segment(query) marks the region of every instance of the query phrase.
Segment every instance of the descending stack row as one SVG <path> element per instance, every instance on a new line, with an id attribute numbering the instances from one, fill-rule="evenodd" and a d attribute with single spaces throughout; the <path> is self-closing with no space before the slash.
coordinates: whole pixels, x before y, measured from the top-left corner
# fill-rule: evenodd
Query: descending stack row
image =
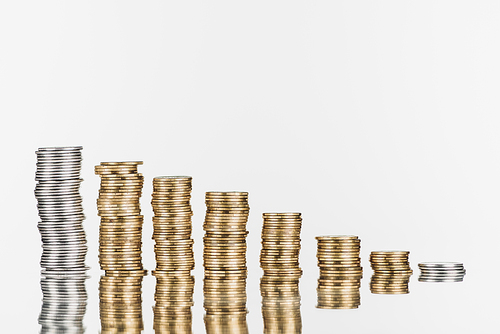
<path id="1" fill-rule="evenodd" d="M 101 218 L 99 240 L 99 257 L 101 269 L 107 271 L 142 271 L 142 234 L 143 216 L 141 216 L 140 200 L 144 179 L 137 169 L 143 162 L 103 162 L 95 168 L 95 173 L 101 177 L 99 195 L 97 202 L 98 214 Z"/>
<path id="2" fill-rule="evenodd" d="M 120 274 L 115 276 L 108 274 L 101 276 L 99 287 L 99 304 L 101 324 L 101 334 L 113 334 L 117 333 L 138 334 L 142 332 L 144 328 L 142 313 L 142 293 L 141 288 L 144 274 L 138 272 L 127 275 Z"/>
<path id="3" fill-rule="evenodd" d="M 42 275 L 47 276 L 65 276 L 86 275 L 85 259 L 87 251 L 86 236 L 82 225 L 84 218 L 82 203 L 82 199 L 79 192 L 81 181 L 80 175 L 82 159 L 81 146 L 73 147 L 51 147 L 39 148 L 36 152 L 37 160 L 35 196 L 37 200 L 38 213 L 41 220 L 37 226 L 41 235 L 43 251 L 41 259 Z"/>
<path id="4" fill-rule="evenodd" d="M 317 258 L 320 271 L 320 275 L 317 288 L 318 302 L 317 307 L 325 309 L 349 309 L 358 308 L 360 304 L 360 290 L 362 275 L 362 271 L 360 255 L 360 241 L 357 236 L 316 236 L 318 243 Z"/>
<path id="5" fill-rule="evenodd" d="M 246 226 L 249 212 L 248 197 L 248 192 L 206 192 L 206 199 L 207 210 L 204 225 L 205 234 L 204 239 L 204 293 L 205 323 L 207 332 L 216 333 L 224 328 L 217 327 L 223 323 L 229 323 L 233 327 L 237 328 L 243 333 L 247 332 L 246 319 L 246 279 L 247 275 L 246 258 L 246 237 L 248 233 Z"/>
<path id="6" fill-rule="evenodd" d="M 283 277 L 266 275 L 261 278 L 260 287 L 262 299 L 262 312 L 264 324 L 264 334 L 297 333 L 302 333 L 302 325 L 300 308 L 301 300 L 299 289 L 299 277 Z"/>
<path id="7" fill-rule="evenodd" d="M 370 257 L 371 266 L 374 271 L 370 284 L 371 292 L 377 294 L 405 294 L 409 293 L 409 284 L 410 278 L 413 272 L 410 267 L 409 262 L 409 251 L 372 251 Z"/>
<path id="8" fill-rule="evenodd" d="M 155 243 L 156 269 L 153 274 L 156 278 L 156 282 L 154 314 L 154 328 L 157 333 L 173 333 L 178 332 L 191 333 L 192 321 L 192 313 L 194 286 L 194 276 L 191 275 L 191 271 L 194 267 L 193 240 L 191 239 L 192 225 L 191 219 L 192 213 L 190 202 L 192 186 L 192 178 L 188 176 L 162 176 L 153 178 L 152 208 L 154 213 L 153 222 L 153 239 Z"/>

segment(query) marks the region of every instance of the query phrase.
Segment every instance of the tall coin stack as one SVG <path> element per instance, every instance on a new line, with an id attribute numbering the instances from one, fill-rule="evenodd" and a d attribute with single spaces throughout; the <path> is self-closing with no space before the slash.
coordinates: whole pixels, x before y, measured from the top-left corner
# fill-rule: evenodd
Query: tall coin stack
<path id="1" fill-rule="evenodd" d="M 290 278 L 300 278 L 303 273 L 299 265 L 300 239 L 300 235 L 302 222 L 301 213 L 263 213 L 262 246 L 260 258 L 261 267 L 264 272 L 264 276 L 274 276 Z"/>
<path id="2" fill-rule="evenodd" d="M 117 333 L 132 334 L 138 334 L 142 332 L 144 328 L 142 314 L 142 296 L 141 288 L 143 276 L 140 272 L 135 274 L 124 275 L 118 274 L 116 275 L 108 273 L 104 276 L 101 276 L 99 287 L 99 292 L 101 328 L 101 334 L 113 334 Z"/>
<path id="3" fill-rule="evenodd" d="M 41 312 L 39 318 L 39 323 L 42 327 L 40 333 L 69 333 L 82 334 L 86 331 L 83 326 L 83 319 L 86 312 L 87 300 L 87 294 L 85 286 L 85 281 L 87 277 L 83 275 L 75 275 L 72 277 L 43 277 L 40 282 L 43 295 Z"/>
<path id="4" fill-rule="evenodd" d="M 413 272 L 410 267 L 409 262 L 409 251 L 372 251 L 370 257 L 371 266 L 374 271 L 370 284 L 371 292 L 375 294 L 409 294 L 409 284 L 410 278 Z"/>
<path id="5" fill-rule="evenodd" d="M 192 319 L 191 307 L 193 306 L 194 278 L 190 272 L 194 267 L 193 242 L 191 238 L 192 224 L 191 220 L 192 212 L 190 203 L 192 184 L 192 178 L 188 176 L 161 176 L 153 179 L 152 207 L 154 212 L 153 223 L 153 240 L 155 240 L 156 270 L 153 274 L 156 278 L 156 284 L 154 314 L 154 328 L 157 333 L 191 333 Z"/>
<path id="6" fill-rule="evenodd" d="M 419 278 L 419 282 L 462 282 L 464 278 L 466 272 L 463 263 L 455 262 L 424 262 L 418 264 L 421 272 Z"/>
<path id="7" fill-rule="evenodd" d="M 360 290 L 362 275 L 362 271 L 360 255 L 360 239 L 356 236 L 320 236 L 316 237 L 318 244 L 317 256 L 320 273 L 317 291 L 318 301 L 317 308 L 328 309 L 351 309 L 358 308 L 360 304 Z"/>
<path id="8" fill-rule="evenodd" d="M 300 308 L 301 300 L 299 289 L 299 277 L 262 276 L 260 286 L 262 301 L 262 312 L 264 324 L 264 334 L 298 333 L 302 333 L 302 325 Z"/>
<path id="9" fill-rule="evenodd" d="M 247 275 L 246 258 L 246 237 L 248 233 L 246 227 L 249 212 L 248 197 L 248 192 L 206 192 L 206 199 L 207 210 L 204 225 L 205 234 L 204 239 L 204 293 L 205 323 L 207 332 L 218 333 L 217 329 L 237 328 L 243 333 L 247 332 L 246 319 L 246 279 Z"/>
<path id="10" fill-rule="evenodd" d="M 86 275 L 85 259 L 87 251 L 86 236 L 82 225 L 84 217 L 81 197 L 79 191 L 81 181 L 80 174 L 82 160 L 81 145 L 72 147 L 51 147 L 39 148 L 36 152 L 37 160 L 35 196 L 37 200 L 38 213 L 41 220 L 37 226 L 41 235 L 43 252 L 41 258 L 42 276 L 65 276 Z"/>
<path id="11" fill-rule="evenodd" d="M 102 270 L 115 272 L 143 271 L 141 251 L 143 216 L 141 217 L 140 200 L 144 177 L 138 173 L 137 168 L 143 162 L 103 162 L 95 167 L 95 173 L 101 177 L 101 183 L 97 202 L 98 214 L 101 218 L 99 240 L 100 245 L 99 250 L 100 265 Z"/>

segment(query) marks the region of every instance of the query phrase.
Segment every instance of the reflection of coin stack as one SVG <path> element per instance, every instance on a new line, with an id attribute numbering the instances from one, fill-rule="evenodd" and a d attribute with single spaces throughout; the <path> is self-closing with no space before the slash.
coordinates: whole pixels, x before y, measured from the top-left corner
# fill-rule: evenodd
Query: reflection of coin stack
<path id="1" fill-rule="evenodd" d="M 269 276 L 263 275 L 260 286 L 262 299 L 262 311 L 264 323 L 264 334 L 293 333 L 302 333 L 302 328 L 300 306 L 301 300 L 299 290 L 299 277 L 291 277 L 289 278 L 277 276 Z"/>
<path id="2" fill-rule="evenodd" d="M 289 278 L 294 277 L 300 278 L 302 274 L 302 270 L 299 266 L 300 238 L 300 234 L 302 222 L 301 213 L 263 213 L 262 248 L 260 258 L 261 267 L 264 271 L 264 276 L 276 276 Z"/>
<path id="3" fill-rule="evenodd" d="M 188 334 L 192 333 L 192 315 L 191 308 L 193 304 L 194 282 L 194 276 L 181 274 L 176 276 L 175 274 L 168 274 L 160 272 L 155 272 L 156 282 L 155 299 L 156 303 L 153 309 L 154 313 L 154 329 L 156 333 L 171 333 Z"/>
<path id="4" fill-rule="evenodd" d="M 99 256 L 101 269 L 108 271 L 116 271 L 143 270 L 141 254 L 143 217 L 141 213 L 139 200 L 142 192 L 143 176 L 137 172 L 137 166 L 143 162 L 104 162 L 95 167 L 95 173 L 101 177 L 99 196 L 97 200 L 98 214 L 101 218 L 99 243 L 100 241 Z"/>
<path id="5" fill-rule="evenodd" d="M 466 272 L 463 263 L 455 262 L 425 262 L 417 264 L 421 271 L 419 278 L 419 281 L 424 282 L 462 282 L 464 278 Z"/>
<path id="6" fill-rule="evenodd" d="M 373 251 L 370 256 L 371 267 L 374 271 L 370 284 L 371 292 L 377 294 L 405 294 L 409 293 L 408 283 L 413 272 L 410 267 L 408 259 L 409 255 L 409 251 Z"/>
<path id="7" fill-rule="evenodd" d="M 87 299 L 87 294 L 85 286 L 86 275 L 71 277 L 47 277 L 40 280 L 43 296 L 41 312 L 39 318 L 39 322 L 42 327 L 40 333 L 73 333 L 77 334 L 84 333 L 83 320 L 86 311 Z"/>
<path id="8" fill-rule="evenodd" d="M 79 191 L 81 181 L 80 174 L 82 158 L 81 151 L 83 147 L 78 146 L 74 147 L 51 147 L 41 148 L 36 152 L 37 158 L 37 166 L 35 178 L 37 182 L 35 194 L 38 204 L 38 212 L 41 220 L 37 226 L 41 235 L 43 252 L 41 259 L 42 274 L 46 276 L 53 275 L 85 275 L 85 259 L 87 251 L 86 237 L 82 224 L 84 217 L 81 197 Z"/>
<path id="9" fill-rule="evenodd" d="M 317 290 L 318 298 L 317 308 L 330 309 L 351 309 L 358 308 L 360 304 L 360 289 L 362 274 L 362 270 L 360 256 L 360 241 L 357 236 L 317 236 L 318 244 L 317 256 L 320 273 Z"/>
<path id="10" fill-rule="evenodd" d="M 122 333 L 133 334 L 142 332 L 143 328 L 141 287 L 143 277 L 142 273 L 135 274 L 131 274 L 127 276 L 121 275 L 112 276 L 108 274 L 104 276 L 101 276 L 99 289 L 101 329 L 101 334 Z"/>
<path id="11" fill-rule="evenodd" d="M 193 242 L 191 238 L 192 225 L 191 220 L 192 212 L 190 203 L 192 178 L 188 176 L 165 176 L 153 178 L 153 188 L 152 203 L 154 214 L 153 221 L 156 261 L 157 265 L 154 273 L 157 282 L 155 294 L 154 321 L 154 328 L 157 333 L 191 333 L 192 317 L 191 308 L 193 304 L 194 278 L 190 272 L 194 267 Z"/>
<path id="12" fill-rule="evenodd" d="M 248 233 L 246 227 L 249 212 L 248 193 L 244 192 L 206 192 L 206 199 L 207 210 L 204 225 L 205 234 L 204 239 L 204 265 L 205 269 L 204 286 L 204 294 L 205 322 L 207 333 L 247 333 L 246 314 L 246 279 L 247 275 L 246 258 L 246 237 Z"/>

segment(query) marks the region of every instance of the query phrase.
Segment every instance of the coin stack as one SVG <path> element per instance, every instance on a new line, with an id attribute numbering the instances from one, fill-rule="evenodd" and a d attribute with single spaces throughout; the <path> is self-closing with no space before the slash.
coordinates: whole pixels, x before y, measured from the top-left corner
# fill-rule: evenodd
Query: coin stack
<path id="1" fill-rule="evenodd" d="M 466 272 L 463 263 L 455 262 L 425 262 L 417 264 L 421 271 L 419 278 L 419 281 L 424 282 L 462 282 L 464 278 Z"/>
<path id="2" fill-rule="evenodd" d="M 370 286 L 371 292 L 377 294 L 405 294 L 409 293 L 409 286 L 410 277 L 413 272 L 410 267 L 408 259 L 409 257 L 409 251 L 372 251 L 370 257 L 371 266 L 374 271 L 374 274 L 371 279 Z"/>
<path id="3" fill-rule="evenodd" d="M 177 333 L 188 334 L 192 333 L 192 313 L 191 308 L 193 304 L 194 282 L 195 284 L 194 276 L 181 274 L 177 275 L 171 273 L 155 272 L 152 274 L 156 277 L 155 304 L 153 308 L 154 318 L 154 328 L 155 332 L 160 334 L 165 333 Z"/>
<path id="4" fill-rule="evenodd" d="M 99 241 L 99 256 L 101 269 L 107 271 L 143 271 L 141 252 L 143 216 L 141 216 L 140 201 L 144 177 L 138 173 L 137 168 L 143 162 L 103 162 L 95 167 L 95 173 L 101 177 L 101 183 L 97 202 L 98 214 L 101 218 Z"/>
<path id="5" fill-rule="evenodd" d="M 360 255 L 360 240 L 357 236 L 341 235 L 336 236 L 320 236 L 316 237 L 318 244 L 317 256 L 320 273 L 317 291 L 318 301 L 317 308 L 328 309 L 351 309 L 358 308 L 360 304 L 360 290 L 362 275 L 362 271 Z"/>
<path id="6" fill-rule="evenodd" d="M 268 276 L 264 275 L 261 279 L 260 287 L 262 299 L 262 311 L 264 323 L 264 334 L 293 333 L 302 333 L 302 325 L 300 309 L 301 301 L 299 290 L 299 277 L 292 277 Z"/>
<path id="7" fill-rule="evenodd" d="M 82 199 L 79 192 L 81 181 L 80 174 L 82 159 L 81 146 L 73 147 L 51 147 L 39 148 L 36 152 L 37 160 L 35 196 L 37 200 L 38 213 L 41 220 L 37 226 L 41 235 L 43 252 L 41 259 L 42 275 L 48 276 L 53 275 L 59 276 L 86 275 L 85 259 L 87 251 L 86 236 L 82 225 L 84 218 L 82 203 Z"/>
<path id="8" fill-rule="evenodd" d="M 137 334 L 141 333 L 144 328 L 142 314 L 142 304 L 141 289 L 143 276 L 141 273 L 137 274 L 129 274 L 128 276 L 120 275 L 113 276 L 108 273 L 104 276 L 101 276 L 99 288 L 101 331 L 102 334 L 112 334 L 116 333 Z"/>
<path id="9" fill-rule="evenodd" d="M 206 192 L 206 199 L 207 210 L 204 225 L 205 234 L 204 239 L 204 295 L 205 321 L 207 332 L 216 333 L 217 326 L 228 326 L 238 328 L 246 333 L 246 279 L 247 275 L 246 258 L 246 237 L 248 233 L 246 227 L 249 212 L 248 197 L 248 192 Z"/>
<path id="10" fill-rule="evenodd" d="M 192 212 L 190 202 L 192 183 L 192 178 L 188 176 L 163 176 L 153 178 L 152 206 L 154 211 L 153 224 L 154 231 L 153 238 L 155 241 L 156 271 L 169 272 L 175 272 L 184 271 L 188 277 L 192 269 L 194 269 L 193 242 L 191 238 L 192 225 L 191 220 Z"/>
<path id="11" fill-rule="evenodd" d="M 85 286 L 85 281 L 87 277 L 84 275 L 76 275 L 73 277 L 53 277 L 51 276 L 42 278 L 40 282 L 43 296 L 41 312 L 38 321 L 42 328 L 40 333 L 73 333 L 77 334 L 84 333 L 83 319 L 86 312 L 87 300 L 87 294 Z"/>
<path id="12" fill-rule="evenodd" d="M 300 234 L 302 222 L 301 213 L 263 213 L 262 246 L 260 257 L 260 264 L 265 276 L 275 276 L 291 278 L 293 277 L 300 278 L 303 273 L 299 265 L 300 239 Z"/>

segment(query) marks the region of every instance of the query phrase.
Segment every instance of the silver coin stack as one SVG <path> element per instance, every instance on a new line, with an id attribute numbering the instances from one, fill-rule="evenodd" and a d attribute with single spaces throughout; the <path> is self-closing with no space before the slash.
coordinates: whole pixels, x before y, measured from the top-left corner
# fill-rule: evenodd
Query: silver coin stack
<path id="1" fill-rule="evenodd" d="M 41 326 L 41 334 L 49 333 L 58 334 L 63 333 L 68 334 L 72 333 L 79 334 L 84 333 L 83 320 L 86 311 L 87 301 L 87 293 L 85 287 L 85 282 L 86 276 L 76 276 L 72 278 L 43 277 L 40 282 L 43 295 L 42 306 L 38 321 Z"/>
<path id="2" fill-rule="evenodd" d="M 84 217 L 81 197 L 79 191 L 81 181 L 80 174 L 82 158 L 81 146 L 73 147 L 50 147 L 40 148 L 36 151 L 37 159 L 37 166 L 35 178 L 37 182 L 35 192 L 39 216 L 41 220 L 37 226 L 41 235 L 43 252 L 41 258 L 42 276 L 65 277 L 77 275 L 85 275 L 85 259 L 87 251 L 86 236 L 82 224 Z"/>
<path id="3" fill-rule="evenodd" d="M 419 278 L 419 281 L 424 282 L 462 282 L 464 278 L 466 272 L 463 263 L 455 262 L 424 262 L 418 264 L 419 268 L 421 271 Z"/>

